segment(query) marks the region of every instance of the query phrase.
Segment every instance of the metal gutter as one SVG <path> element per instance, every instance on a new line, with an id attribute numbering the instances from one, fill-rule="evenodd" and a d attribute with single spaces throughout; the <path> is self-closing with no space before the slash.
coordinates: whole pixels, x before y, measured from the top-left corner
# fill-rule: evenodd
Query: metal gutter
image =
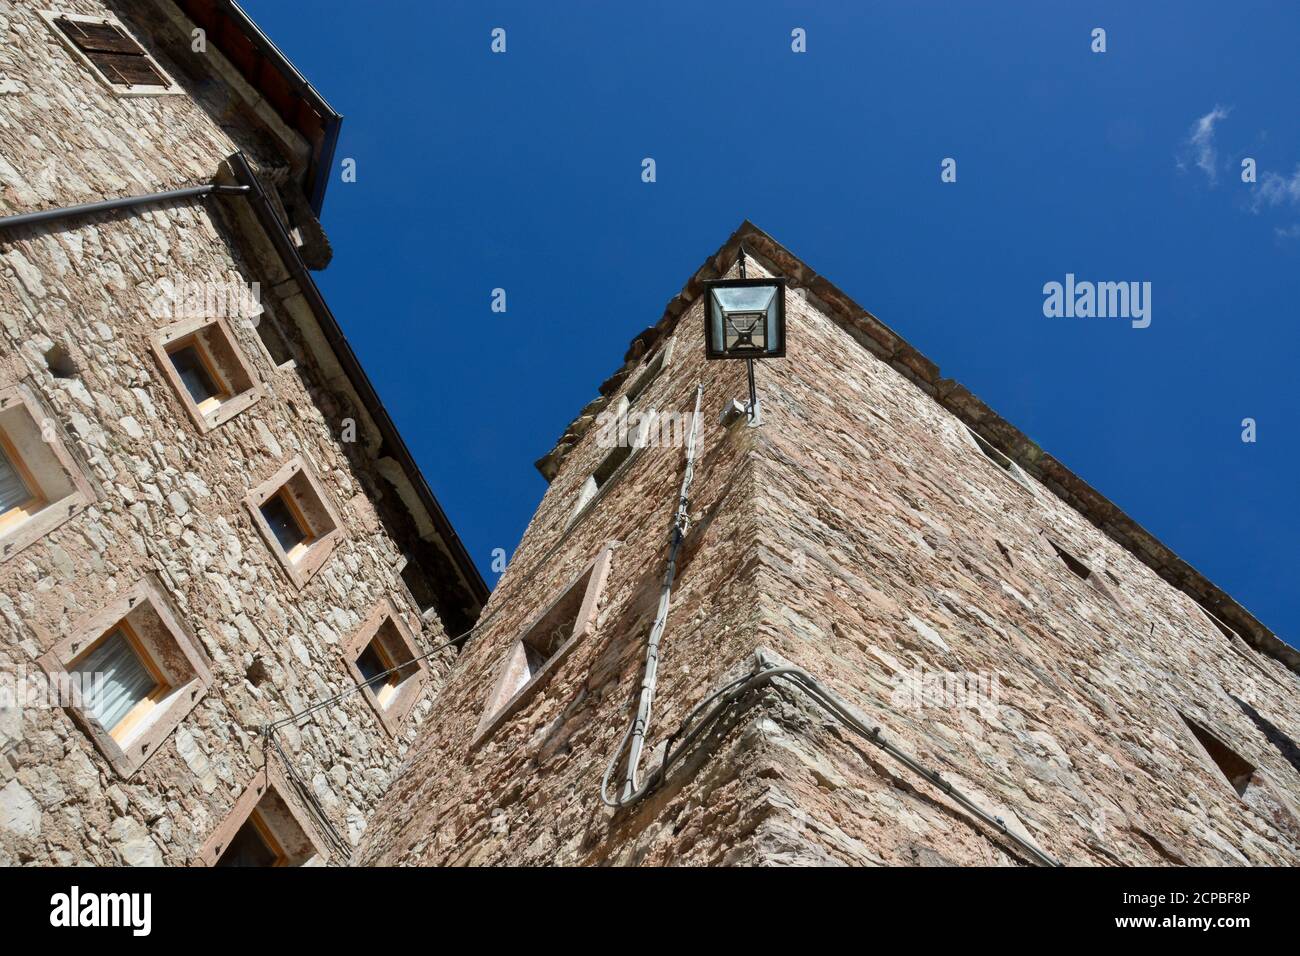
<path id="1" fill-rule="evenodd" d="M 342 115 L 333 114 L 327 118 L 324 138 L 318 155 L 313 177 L 312 190 L 309 203 L 319 219 L 326 191 L 330 179 L 336 147 L 341 133 Z"/>
<path id="2" fill-rule="evenodd" d="M 338 360 L 379 428 L 385 443 L 410 479 L 417 494 L 429 512 L 437 531 L 444 539 L 471 592 L 484 605 L 491 592 L 433 493 L 347 340 L 341 328 L 298 253 L 295 245 L 274 210 L 242 153 L 235 153 L 227 159 L 235 176 L 248 189 L 247 197 L 259 222 L 297 283 L 318 321 L 327 340 L 334 349 Z"/>
<path id="3" fill-rule="evenodd" d="M 137 196 L 125 197 L 0 217 L 0 231 L 7 229 L 59 220 L 72 217 L 135 207 L 147 204 L 172 201 L 215 194 L 221 195 L 248 194 L 249 186 L 233 186 L 208 184 L 203 186 L 189 187 Z"/>

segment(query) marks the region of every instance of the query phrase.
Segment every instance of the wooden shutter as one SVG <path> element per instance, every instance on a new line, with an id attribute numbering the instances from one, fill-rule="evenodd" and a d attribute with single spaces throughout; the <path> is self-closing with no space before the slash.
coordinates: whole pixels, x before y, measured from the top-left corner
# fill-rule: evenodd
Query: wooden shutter
<path id="1" fill-rule="evenodd" d="M 142 47 L 119 27 L 110 23 L 89 23 L 70 20 L 66 17 L 59 17 L 54 22 L 84 55 L 114 84 L 127 85 L 170 86 L 168 82 L 150 61 Z"/>

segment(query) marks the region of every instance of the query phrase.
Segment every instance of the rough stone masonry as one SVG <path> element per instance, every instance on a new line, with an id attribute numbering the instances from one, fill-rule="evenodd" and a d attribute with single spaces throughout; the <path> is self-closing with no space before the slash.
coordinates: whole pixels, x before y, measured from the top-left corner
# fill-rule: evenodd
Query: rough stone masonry
<path id="1" fill-rule="evenodd" d="M 285 725 L 269 754 L 263 727 L 356 685 L 359 656 L 376 633 L 395 655 L 423 656 L 472 623 L 487 592 L 318 299 L 304 262 L 323 265 L 329 254 L 310 198 L 326 176 L 329 111 L 230 4 L 61 0 L 43 4 L 2 2 L 0 11 L 0 216 L 214 183 L 250 186 L 243 195 L 175 200 L 0 231 L 0 430 L 11 457 L 22 459 L 38 504 L 29 517 L 0 521 L 0 673 L 12 690 L 0 724 L 0 864 L 205 864 L 245 854 L 254 835 L 286 863 L 344 863 L 424 718 L 451 651 L 423 660 L 389 706 L 373 692 L 354 693 L 327 712 Z M 12 688 L 75 669 L 79 654 L 123 621 L 130 622 L 161 686 L 153 708 L 134 730 L 113 734 L 76 702 L 31 694 L 14 706 Z M 230 392 L 215 414 L 196 409 L 173 365 L 167 329 L 189 321 L 211 351 L 209 374 Z M 297 475 L 285 485 L 308 525 L 305 563 L 281 552 L 250 494 L 281 473 Z M 203 302 L 243 301 L 257 284 L 261 302 L 235 315 L 188 314 L 166 289 L 241 290 L 245 295 L 194 297 Z M 172 89 L 115 83 L 113 56 L 150 57 Z M 41 11 L 47 7 L 92 31 L 85 50 Z M 202 22 L 210 43 L 200 52 L 191 40 Z"/>
<path id="2" fill-rule="evenodd" d="M 689 711 L 763 653 L 810 671 L 897 744 L 1027 840 L 1067 865 L 1300 863 L 1297 675 L 1295 653 L 1115 508 L 760 230 L 746 223 L 698 272 L 656 325 L 635 338 L 625 362 L 539 465 L 551 483 L 512 561 L 364 836 L 355 861 L 364 864 L 676 864 L 1014 865 L 1032 862 L 1026 853 L 917 775 L 847 732 L 800 694 L 771 687 L 754 698 L 641 804 L 615 812 L 599 800 L 600 779 L 635 708 L 684 462 L 682 448 L 646 448 L 605 479 L 593 504 L 584 505 L 584 487 L 607 466 L 600 416 L 635 393 L 635 408 L 689 412 L 697 383 L 703 383 L 703 437 L 673 601 L 661 647 L 647 773 Z M 704 361 L 701 280 L 735 274 L 742 242 L 749 274 L 788 277 L 788 357 L 757 364 L 763 425 L 719 422 L 726 405 L 746 394 L 744 363 Z M 592 608 L 561 661 L 515 676 L 517 655 L 576 577 Z M 580 577 L 593 558 L 609 553 L 608 573 L 594 589 Z M 504 688 L 516 697 L 487 728 Z"/>
<path id="3" fill-rule="evenodd" d="M 330 257 L 317 215 L 338 118 L 233 5 L 219 0 L 52 0 L 48 6 L 0 0 L 0 217 L 212 183 L 246 190 L 63 218 L 0 232 L 0 434 L 36 493 L 0 517 L 0 675 L 59 678 L 125 625 L 158 687 L 111 728 L 75 699 L 0 706 L 0 863 L 195 864 L 259 861 L 314 864 L 1029 864 L 1026 853 L 918 776 L 849 734 L 801 695 L 774 686 L 746 700 L 644 803 L 614 812 L 598 799 L 601 777 L 634 709 L 684 465 L 680 446 L 623 453 L 600 445 L 599 415 L 622 408 L 684 413 L 703 383 L 703 436 L 674 596 L 663 640 L 647 770 L 691 710 L 762 654 L 807 668 L 901 747 L 1042 850 L 1069 864 L 1295 864 L 1299 858 L 1296 652 L 1114 506 L 759 229 L 746 224 L 710 257 L 538 466 L 551 483 L 497 591 L 478 617 L 487 592 L 342 338 L 308 273 Z M 746 389 L 742 364 L 703 361 L 700 281 L 734 273 L 743 242 L 750 272 L 789 279 L 789 357 L 759 367 L 763 427 L 720 417 Z M 157 309 L 160 287 L 261 290 L 256 308 L 194 318 Z M 226 387 L 206 411 L 194 401 L 173 352 L 195 336 L 211 350 L 209 375 Z M 305 540 L 286 548 L 262 507 L 282 491 L 293 506 Z M 366 672 L 428 655 L 404 682 L 355 693 Z M 268 748 L 266 726 L 351 690 L 331 705 L 283 725 Z M 459 655 L 433 649 L 480 620 Z"/>

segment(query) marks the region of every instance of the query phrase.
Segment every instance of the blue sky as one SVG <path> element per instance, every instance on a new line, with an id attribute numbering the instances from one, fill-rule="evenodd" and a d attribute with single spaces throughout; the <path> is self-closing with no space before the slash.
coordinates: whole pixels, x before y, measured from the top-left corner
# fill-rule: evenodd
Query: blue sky
<path id="1" fill-rule="evenodd" d="M 314 0 L 309 8 L 276 0 L 245 0 L 243 6 L 346 118 L 337 157 L 357 160 L 357 182 L 332 181 L 323 211 L 336 259 L 318 280 L 425 474 L 491 584 L 491 549 L 513 549 L 546 486 L 532 467 L 701 262 L 746 216 L 855 298 L 1294 644 L 1300 636 L 1296 596 L 1300 422 L 1295 373 L 1300 342 L 1300 57 L 1300 5 L 1292 3 L 773 3 L 475 3 Z M 1069 273 L 1095 281 L 1151 281 L 1151 327 L 1136 330 L 1124 319 L 1045 318 L 1042 286 Z M 489 52 L 492 28 L 507 30 L 507 53 Z M 957 183 L 940 183 L 940 162 L 957 160 Z M 657 183 L 640 182 L 642 158 L 656 159 Z M 1241 182 L 1242 158 L 1256 159 L 1258 183 Z M 507 313 L 489 310 L 494 287 L 507 289 Z M 1106 29 L 1107 52 L 1090 52 L 1092 28 Z M 791 52 L 793 28 L 807 30 L 807 53 Z M 1242 443 L 1243 418 L 1257 420 L 1258 441 Z"/>

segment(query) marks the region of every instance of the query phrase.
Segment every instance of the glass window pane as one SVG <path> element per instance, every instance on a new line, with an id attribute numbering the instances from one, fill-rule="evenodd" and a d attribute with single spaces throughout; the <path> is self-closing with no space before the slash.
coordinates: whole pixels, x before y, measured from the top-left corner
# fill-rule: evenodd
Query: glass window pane
<path id="1" fill-rule="evenodd" d="M 2 445 L 0 445 L 0 515 L 28 502 L 35 495 L 25 482 L 15 463 L 7 455 Z"/>
<path id="2" fill-rule="evenodd" d="M 368 644 L 356 661 L 356 666 L 361 673 L 364 682 L 370 681 L 388 669 L 372 644 Z M 373 684 L 367 684 L 371 689 L 377 692 L 385 682 L 376 680 Z"/>
<path id="3" fill-rule="evenodd" d="M 277 494 L 267 501 L 260 509 L 263 516 L 281 547 L 287 554 L 296 546 L 306 540 L 306 531 L 300 526 L 283 494 Z"/>
<path id="4" fill-rule="evenodd" d="M 191 344 L 168 354 L 175 368 L 193 401 L 200 404 L 210 398 L 219 396 L 219 390 L 208 371 L 196 347 Z"/>
<path id="5" fill-rule="evenodd" d="M 746 286 L 715 289 L 713 291 L 723 309 L 728 311 L 765 312 L 774 298 L 776 290 L 776 286 Z"/>
<path id="6" fill-rule="evenodd" d="M 136 653 L 130 642 L 119 627 L 80 660 L 69 667 L 69 672 L 84 675 L 83 692 L 88 712 L 107 730 L 111 731 L 135 705 L 149 696 L 159 685 Z"/>
<path id="7" fill-rule="evenodd" d="M 761 350 L 765 347 L 767 323 L 766 313 L 758 312 L 742 312 L 738 313 L 728 313 L 726 325 L 726 344 L 728 351 Z"/>
<path id="8" fill-rule="evenodd" d="M 780 332 L 777 321 L 778 305 L 778 299 L 774 291 L 766 311 L 766 335 L 765 348 L 769 351 L 778 352 L 782 347 Z"/>

